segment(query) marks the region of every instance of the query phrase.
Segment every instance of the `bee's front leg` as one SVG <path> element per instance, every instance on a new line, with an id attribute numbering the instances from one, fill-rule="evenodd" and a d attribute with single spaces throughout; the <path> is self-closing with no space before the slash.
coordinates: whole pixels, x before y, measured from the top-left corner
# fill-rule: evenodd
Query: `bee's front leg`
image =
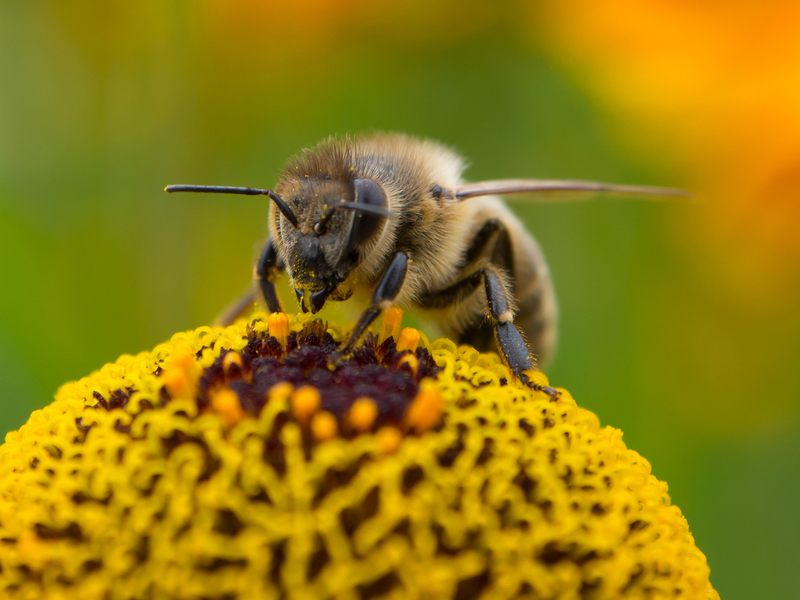
<path id="1" fill-rule="evenodd" d="M 255 273 L 262 296 L 270 313 L 275 312 L 282 312 L 282 307 L 274 284 L 273 279 L 277 271 L 282 271 L 284 268 L 283 262 L 278 254 L 272 237 L 270 237 L 264 247 L 255 268 Z"/>
<path id="2" fill-rule="evenodd" d="M 375 289 L 371 298 L 370 305 L 361 315 L 355 326 L 344 345 L 331 357 L 331 364 L 350 353 L 366 330 L 383 311 L 391 307 L 399 294 L 406 276 L 409 257 L 405 252 L 397 252 L 394 256 Z"/>

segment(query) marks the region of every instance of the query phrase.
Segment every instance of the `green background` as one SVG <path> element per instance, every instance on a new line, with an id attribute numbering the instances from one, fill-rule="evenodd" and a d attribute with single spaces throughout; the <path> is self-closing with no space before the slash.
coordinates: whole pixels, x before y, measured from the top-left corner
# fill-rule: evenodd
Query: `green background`
<path id="1" fill-rule="evenodd" d="M 578 76 L 566 69 L 521 19 L 518 4 L 498 12 L 480 3 L 414 3 L 388 11 L 345 3 L 250 10 L 246 3 L 101 2 L 49 3 L 0 3 L 0 433 L 18 428 L 33 410 L 49 402 L 60 384 L 87 374 L 120 355 L 148 349 L 179 331 L 205 324 L 249 283 L 254 255 L 266 234 L 267 203 L 257 198 L 163 194 L 169 183 L 272 186 L 286 157 L 333 133 L 389 129 L 441 140 L 470 158 L 469 179 L 520 177 L 599 179 L 623 183 L 692 186 L 674 160 L 641 159 L 624 143 L 619 117 L 602 109 Z M 703 247 L 680 233 L 701 230 L 703 203 L 654 203 L 606 200 L 572 204 L 513 204 L 548 255 L 561 304 L 560 354 L 547 375 L 608 424 L 624 430 L 626 443 L 647 458 L 685 514 L 701 550 L 708 556 L 714 585 L 725 599 L 792 597 L 800 585 L 800 437 L 798 387 L 800 323 L 793 304 L 774 310 L 735 301 L 730 291 L 701 268 Z"/>

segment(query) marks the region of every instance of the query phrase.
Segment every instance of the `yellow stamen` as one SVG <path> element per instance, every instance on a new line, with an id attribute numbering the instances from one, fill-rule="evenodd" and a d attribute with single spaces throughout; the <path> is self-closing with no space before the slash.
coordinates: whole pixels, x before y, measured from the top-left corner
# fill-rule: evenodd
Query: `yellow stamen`
<path id="1" fill-rule="evenodd" d="M 309 386 L 305 386 L 293 392 L 291 396 L 291 409 L 293 414 L 302 425 L 307 425 L 310 418 L 320 408 L 321 398 L 319 392 L 316 388 Z"/>
<path id="2" fill-rule="evenodd" d="M 316 440 L 321 441 L 327 440 L 332 438 L 337 435 L 338 427 L 336 417 L 328 411 L 322 411 L 315 414 L 311 421 L 311 428 L 312 434 Z"/>
<path id="3" fill-rule="evenodd" d="M 402 356 L 398 362 L 397 369 L 398 367 L 398 371 L 402 366 L 407 364 L 410 368 L 413 375 L 416 376 L 418 369 L 419 365 L 419 361 L 415 355 L 411 354 L 406 355 Z"/>
<path id="4" fill-rule="evenodd" d="M 415 351 L 421 337 L 419 331 L 413 328 L 408 327 L 403 329 L 400 334 L 396 347 L 397 352 L 409 350 L 413 352 Z"/>
<path id="5" fill-rule="evenodd" d="M 212 394 L 211 399 L 211 403 L 212 409 L 220 415 L 228 428 L 238 423 L 244 417 L 244 411 L 241 405 L 238 395 L 232 390 L 228 388 L 224 388 Z"/>
<path id="6" fill-rule="evenodd" d="M 375 433 L 375 440 L 378 451 L 383 454 L 390 454 L 396 452 L 402 441 L 402 434 L 399 429 L 389 426 L 383 426 Z"/>
<path id="7" fill-rule="evenodd" d="M 406 412 L 404 419 L 405 425 L 409 428 L 421 433 L 433 427 L 440 422 L 444 406 L 444 401 L 438 389 L 435 385 L 430 385 L 423 382 L 420 390 L 417 394 Z"/>
<path id="8" fill-rule="evenodd" d="M 289 326 L 287 314 L 279 312 L 269 314 L 268 322 L 270 335 L 276 338 L 284 350 L 286 349 L 286 345 L 289 333 Z"/>
<path id="9" fill-rule="evenodd" d="M 362 433 L 370 430 L 378 414 L 378 408 L 374 401 L 370 398 L 366 397 L 362 397 L 357 399 L 353 404 L 349 412 L 349 422 L 356 430 Z"/>
<path id="10" fill-rule="evenodd" d="M 387 338 L 392 337 L 396 343 L 399 338 L 402 323 L 403 311 L 398 307 L 392 307 L 384 312 L 384 314 L 378 341 L 379 345 L 383 343 Z"/>

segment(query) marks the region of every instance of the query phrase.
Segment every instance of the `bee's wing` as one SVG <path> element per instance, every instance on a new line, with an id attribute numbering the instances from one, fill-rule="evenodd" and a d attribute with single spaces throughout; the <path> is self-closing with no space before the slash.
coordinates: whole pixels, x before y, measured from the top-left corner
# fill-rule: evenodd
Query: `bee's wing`
<path id="1" fill-rule="evenodd" d="M 600 194 L 628 196 L 662 200 L 670 197 L 694 198 L 693 194 L 680 189 L 659 187 L 623 185 L 573 180 L 505 179 L 463 184 L 452 189 L 455 200 L 466 200 L 473 197 L 490 195 L 533 194 L 535 199 L 543 201 L 562 200 L 584 200 Z"/>

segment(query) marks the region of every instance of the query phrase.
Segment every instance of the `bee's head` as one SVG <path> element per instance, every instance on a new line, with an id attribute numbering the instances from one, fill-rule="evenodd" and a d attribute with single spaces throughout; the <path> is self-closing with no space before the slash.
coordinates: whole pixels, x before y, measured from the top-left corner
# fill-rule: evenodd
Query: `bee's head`
<path id="1" fill-rule="evenodd" d="M 344 299 L 340 292 L 336 293 L 339 286 L 359 264 L 366 246 L 381 230 L 388 213 L 386 195 L 380 185 L 371 179 L 346 179 L 324 175 L 298 179 L 281 191 L 287 203 L 298 217 L 298 226 L 294 228 L 287 219 L 279 217 L 278 230 L 279 245 L 285 258 L 288 273 L 300 299 L 307 293 L 311 312 L 316 313 L 332 293 L 334 299 Z"/>

